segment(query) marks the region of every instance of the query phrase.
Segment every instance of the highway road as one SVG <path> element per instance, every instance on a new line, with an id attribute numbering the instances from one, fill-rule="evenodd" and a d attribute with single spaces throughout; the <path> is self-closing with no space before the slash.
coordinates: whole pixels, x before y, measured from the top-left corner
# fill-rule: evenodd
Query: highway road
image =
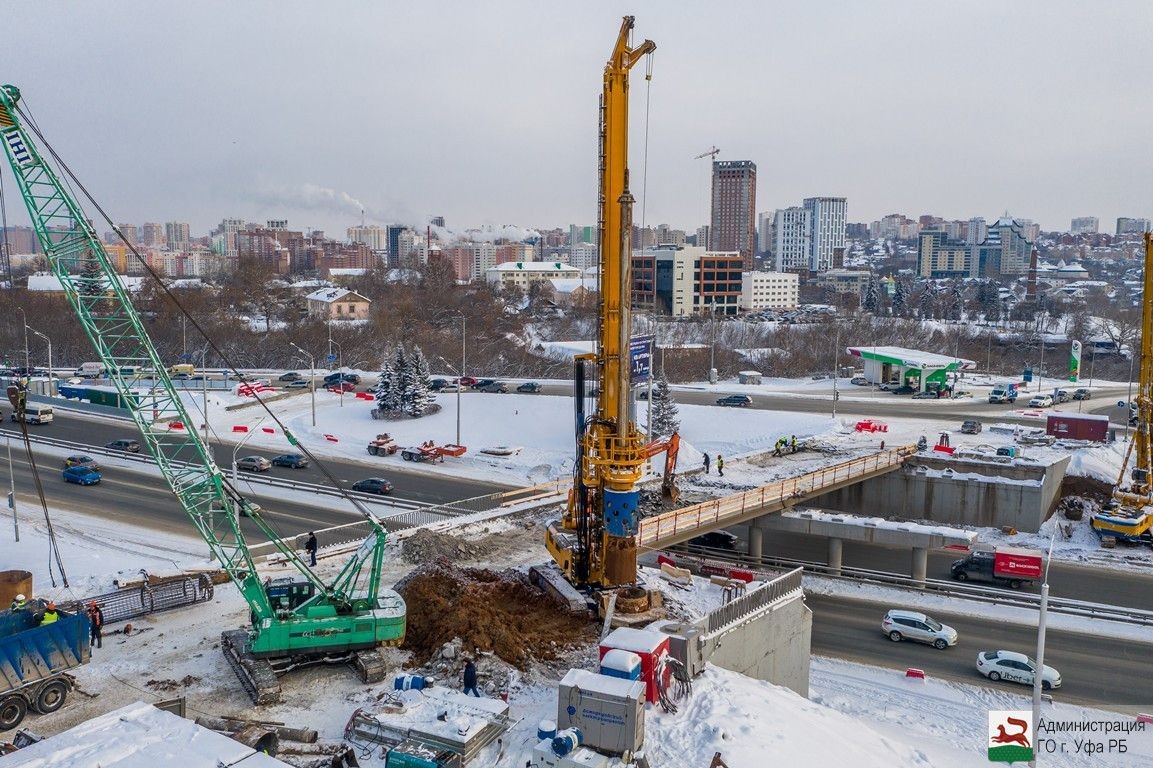
<path id="1" fill-rule="evenodd" d="M 323 462 L 340 481 L 349 483 L 368 477 L 385 476 L 393 483 L 396 498 L 431 504 L 447 503 L 507 490 L 512 487 L 491 482 L 460 478 L 438 473 L 418 473 L 405 470 L 400 457 L 372 458 L 366 451 L 364 463 L 330 457 Z M 57 408 L 53 423 L 46 425 L 29 425 L 29 434 L 74 441 L 78 452 L 83 452 L 86 446 L 102 446 L 118 438 L 140 438 L 135 424 L 127 420 L 120 423 L 108 418 L 84 418 Z M 328 486 L 328 481 L 318 469 L 312 466 L 303 469 L 273 468 L 269 473 L 298 481 Z M 231 467 L 234 445 L 214 443 L 212 447 L 214 457 L 219 467 L 226 471 Z M 18 440 L 19 427 L 10 421 L 0 422 L 0 433 L 13 433 L 13 440 Z M 270 458 L 278 454 L 272 451 L 243 447 L 239 455 L 263 455 Z"/>
<path id="2" fill-rule="evenodd" d="M 940 611 L 932 612 L 933 617 L 959 631 L 958 644 L 942 652 L 927 645 L 905 641 L 894 643 L 881 634 L 880 621 L 889 606 L 841 597 L 806 594 L 806 603 L 813 611 L 812 653 L 901 670 L 911 667 L 922 669 L 930 676 L 985 686 L 1029 696 L 1031 689 L 1020 684 L 990 681 L 975 670 L 976 653 L 1002 649 L 1034 654 L 1036 646 L 1036 628 Z M 1098 636 L 1048 629 L 1044 662 L 1060 671 L 1063 685 L 1051 694 L 1057 702 L 1109 707 L 1150 704 L 1153 700 L 1153 676 L 1145 673 L 1153 645 L 1108 637 L 1107 628 Z"/>

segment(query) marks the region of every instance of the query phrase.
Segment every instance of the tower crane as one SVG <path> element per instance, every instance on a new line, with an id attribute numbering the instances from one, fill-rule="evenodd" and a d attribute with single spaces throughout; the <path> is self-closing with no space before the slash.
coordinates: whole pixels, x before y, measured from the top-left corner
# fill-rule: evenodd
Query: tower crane
<path id="1" fill-rule="evenodd" d="M 103 244 L 72 193 L 61 182 L 61 176 L 85 190 L 26 113 L 17 86 L 0 87 L 0 138 L 50 269 L 60 281 L 66 297 L 142 435 L 143 441 L 186 514 L 250 607 L 251 628 L 223 632 L 221 648 L 256 704 L 273 703 L 279 699 L 278 673 L 303 664 L 343 659 L 353 662 L 366 682 L 382 679 L 385 670 L 378 646 L 402 642 L 406 628 L 406 606 L 396 591 L 379 589 L 386 533 L 378 518 L 357 501 L 352 502 L 366 519 L 370 533 L 333 581 L 324 581 L 226 481 L 194 424 Z M 286 564 L 297 572 L 295 576 L 261 582 L 237 514 L 241 507 L 261 533 L 271 540 Z M 146 394 L 138 393 L 144 371 L 153 373 Z M 319 466 L 306 447 L 289 439 Z M 41 144 L 55 162 L 51 164 L 41 151 Z"/>
<path id="2" fill-rule="evenodd" d="M 715 160 L 716 155 L 720 154 L 720 149 L 715 147 L 716 146 L 711 146 L 710 149 L 694 157 L 694 159 L 700 159 L 708 157 Z"/>
<path id="3" fill-rule="evenodd" d="M 637 536 L 639 525 L 639 492 L 636 487 L 645 461 L 645 438 L 630 417 L 631 246 L 633 197 L 629 190 L 628 153 L 628 104 L 629 70 L 657 48 L 651 40 L 629 47 L 635 17 L 625 16 L 604 72 L 600 112 L 599 218 L 600 299 L 596 353 L 577 356 L 575 361 L 576 455 L 574 484 L 564 518 L 547 526 L 546 545 L 561 570 L 574 584 L 609 588 L 636 582 Z M 590 364 L 598 370 L 599 390 L 594 413 L 586 417 L 584 410 L 585 381 Z"/>
<path id="4" fill-rule="evenodd" d="M 1091 519 L 1091 525 L 1099 536 L 1112 536 L 1133 540 L 1149 540 L 1153 522 L 1153 438 L 1150 431 L 1153 426 L 1153 233 L 1144 233 L 1145 246 L 1138 387 L 1136 397 L 1136 422 L 1134 438 L 1129 444 L 1118 481 L 1113 490 L 1112 501 L 1104 511 Z M 1133 464 L 1128 483 L 1124 477 L 1132 456 Z"/>

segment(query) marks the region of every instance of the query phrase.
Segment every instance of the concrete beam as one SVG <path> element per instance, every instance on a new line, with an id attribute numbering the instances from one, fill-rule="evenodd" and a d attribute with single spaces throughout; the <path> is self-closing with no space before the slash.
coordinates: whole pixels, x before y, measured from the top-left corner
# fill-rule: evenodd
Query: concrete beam
<path id="1" fill-rule="evenodd" d="M 911 576 L 918 584 L 923 586 L 927 577 L 928 549 L 921 547 L 914 547 L 912 550 L 912 569 Z"/>
<path id="2" fill-rule="evenodd" d="M 774 515 L 759 517 L 750 528 L 750 532 L 756 528 L 837 538 L 888 546 L 934 548 L 950 546 L 971 546 L 976 537 L 976 533 L 959 530 L 954 533 L 920 530 L 928 527 L 915 524 L 900 524 L 896 527 L 880 527 L 870 521 L 846 514 L 833 518 L 815 519 L 807 517 L 802 512 L 795 515 L 784 516 Z"/>

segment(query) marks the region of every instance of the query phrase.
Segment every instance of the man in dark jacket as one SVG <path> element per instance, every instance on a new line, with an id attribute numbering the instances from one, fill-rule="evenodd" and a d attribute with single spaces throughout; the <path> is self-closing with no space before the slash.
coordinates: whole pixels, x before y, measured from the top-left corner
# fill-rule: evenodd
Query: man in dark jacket
<path id="1" fill-rule="evenodd" d="M 87 606 L 86 613 L 90 621 L 90 645 L 97 648 L 102 648 L 102 629 L 104 621 L 102 610 L 95 601 L 90 601 Z"/>
<path id="2" fill-rule="evenodd" d="M 316 557 L 318 546 L 317 539 L 314 532 L 309 531 L 309 537 L 306 542 L 305 549 L 309 556 L 310 560 L 309 566 L 316 566 Z"/>
<path id="3" fill-rule="evenodd" d="M 708 453 L 703 453 L 703 465 L 705 475 L 709 474 L 710 466 L 710 457 Z"/>
<path id="4" fill-rule="evenodd" d="M 473 661 L 470 657 L 466 662 L 463 673 L 463 692 L 467 695 L 472 695 L 478 698 L 481 698 L 477 688 L 477 671 Z"/>

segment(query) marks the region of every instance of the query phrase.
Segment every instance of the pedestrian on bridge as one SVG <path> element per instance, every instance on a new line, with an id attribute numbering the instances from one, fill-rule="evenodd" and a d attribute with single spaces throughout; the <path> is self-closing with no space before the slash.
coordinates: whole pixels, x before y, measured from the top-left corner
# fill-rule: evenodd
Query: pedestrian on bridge
<path id="1" fill-rule="evenodd" d="M 308 553 L 310 560 L 309 566 L 316 566 L 316 559 L 318 544 L 315 533 L 310 531 L 305 546 L 306 553 Z"/>
<path id="2" fill-rule="evenodd" d="M 716 464 L 718 472 L 718 476 L 723 477 L 723 473 L 724 463 L 723 457 L 718 453 Z"/>
<path id="3" fill-rule="evenodd" d="M 790 442 L 790 452 L 794 455 L 797 451 L 797 439 L 795 435 L 792 435 Z"/>
<path id="4" fill-rule="evenodd" d="M 703 465 L 705 475 L 709 474 L 710 468 L 710 457 L 707 452 L 703 454 Z"/>

